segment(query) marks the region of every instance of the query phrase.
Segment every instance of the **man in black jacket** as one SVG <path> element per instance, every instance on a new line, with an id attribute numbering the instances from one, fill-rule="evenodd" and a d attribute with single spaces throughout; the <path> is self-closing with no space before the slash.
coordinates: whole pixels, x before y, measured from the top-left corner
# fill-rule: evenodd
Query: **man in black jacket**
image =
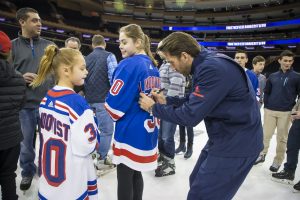
<path id="1" fill-rule="evenodd" d="M 16 192 L 15 172 L 17 168 L 17 164 L 20 152 L 20 143 L 23 139 L 19 118 L 19 112 L 22 106 L 25 102 L 25 82 L 21 74 L 17 73 L 10 64 L 6 60 L 9 55 L 11 47 L 11 43 L 9 38 L 5 33 L 0 31 L 0 184 L 2 192 L 2 200 L 13 200 L 18 199 Z"/>

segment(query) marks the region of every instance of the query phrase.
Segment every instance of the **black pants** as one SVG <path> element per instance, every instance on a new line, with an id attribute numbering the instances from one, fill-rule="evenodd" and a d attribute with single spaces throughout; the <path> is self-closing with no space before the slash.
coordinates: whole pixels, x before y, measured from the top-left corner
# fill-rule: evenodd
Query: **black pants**
<path id="1" fill-rule="evenodd" d="M 140 171 L 136 171 L 130 168 L 123 164 L 119 164 L 118 166 L 117 164 L 117 169 L 118 189 L 118 200 L 142 200 L 143 188 L 143 179 L 142 175 Z"/>
<path id="2" fill-rule="evenodd" d="M 293 172 L 293 174 L 296 170 L 298 162 L 298 158 L 300 147 L 300 119 L 298 119 L 294 121 L 289 131 L 288 139 L 287 144 L 287 160 L 285 164 L 284 165 L 284 169 L 287 171 Z"/>
<path id="3" fill-rule="evenodd" d="M 16 146 L 5 150 L 0 150 L 0 182 L 2 194 L 2 200 L 17 200 L 18 198 L 17 194 L 16 193 L 16 180 L 15 182 L 16 174 L 15 172 L 17 168 L 17 163 L 19 158 L 20 152 L 20 143 Z"/>
<path id="4" fill-rule="evenodd" d="M 186 141 L 185 136 L 186 135 L 185 132 L 185 128 L 186 130 L 188 140 L 188 144 L 192 145 L 193 143 L 194 138 L 194 134 L 193 127 L 187 127 L 180 125 L 179 126 L 180 142 L 183 143 L 187 142 Z"/>

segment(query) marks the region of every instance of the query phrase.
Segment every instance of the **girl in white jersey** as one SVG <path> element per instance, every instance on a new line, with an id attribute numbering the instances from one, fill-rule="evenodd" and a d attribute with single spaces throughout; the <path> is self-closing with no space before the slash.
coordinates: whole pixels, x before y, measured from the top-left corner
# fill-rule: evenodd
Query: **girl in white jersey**
<path id="1" fill-rule="evenodd" d="M 55 45 L 51 45 L 46 48 L 45 53 L 41 60 L 37 78 L 32 82 L 31 86 L 35 88 L 44 82 L 48 75 L 55 75 L 57 85 L 49 91 L 45 97 L 41 101 L 39 109 L 40 121 L 40 138 L 39 161 L 39 199 L 48 199 L 63 200 L 68 199 L 73 200 L 78 199 L 83 200 L 87 199 L 92 200 L 98 199 L 97 180 L 91 156 L 97 145 L 99 136 L 93 113 L 84 98 L 74 92 L 74 87 L 83 85 L 88 72 L 87 72 L 84 59 L 81 53 L 77 50 L 66 48 L 58 49 Z"/>

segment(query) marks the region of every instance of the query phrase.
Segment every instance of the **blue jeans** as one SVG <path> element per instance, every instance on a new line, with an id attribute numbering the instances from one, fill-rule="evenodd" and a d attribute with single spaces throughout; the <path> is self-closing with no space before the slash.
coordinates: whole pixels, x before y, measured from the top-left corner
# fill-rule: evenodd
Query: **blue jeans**
<path id="1" fill-rule="evenodd" d="M 32 177 L 35 175 L 37 166 L 34 164 L 35 156 L 34 141 L 34 137 L 36 132 L 36 128 L 39 123 L 39 117 L 38 108 L 28 109 L 26 108 L 21 110 L 19 114 L 19 118 L 20 120 L 22 133 L 24 138 L 22 142 L 21 141 L 20 162 L 20 167 L 22 168 L 22 172 L 21 173 L 22 177 Z"/>
<path id="2" fill-rule="evenodd" d="M 114 126 L 113 121 L 107 112 L 104 107 L 104 103 L 91 103 L 90 105 L 91 109 L 93 109 L 96 115 L 96 117 L 98 121 L 98 126 L 100 133 L 100 143 L 98 151 L 101 157 L 101 159 L 105 159 L 111 146 L 112 135 L 113 135 L 114 130 Z"/>
<path id="3" fill-rule="evenodd" d="M 168 157 L 173 159 L 175 155 L 175 145 L 174 136 L 176 129 L 176 127 L 177 125 L 173 123 L 167 121 L 161 120 L 160 124 L 160 128 L 158 138 L 158 146 L 159 152 L 163 154 Z"/>

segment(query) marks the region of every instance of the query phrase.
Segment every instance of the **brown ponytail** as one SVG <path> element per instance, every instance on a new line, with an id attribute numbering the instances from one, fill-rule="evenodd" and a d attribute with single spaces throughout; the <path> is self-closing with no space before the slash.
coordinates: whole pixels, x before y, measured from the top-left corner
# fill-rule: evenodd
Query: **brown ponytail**
<path id="1" fill-rule="evenodd" d="M 144 49 L 146 53 L 150 58 L 156 67 L 158 64 L 156 60 L 155 60 L 150 48 L 150 39 L 145 33 L 144 36 Z"/>

